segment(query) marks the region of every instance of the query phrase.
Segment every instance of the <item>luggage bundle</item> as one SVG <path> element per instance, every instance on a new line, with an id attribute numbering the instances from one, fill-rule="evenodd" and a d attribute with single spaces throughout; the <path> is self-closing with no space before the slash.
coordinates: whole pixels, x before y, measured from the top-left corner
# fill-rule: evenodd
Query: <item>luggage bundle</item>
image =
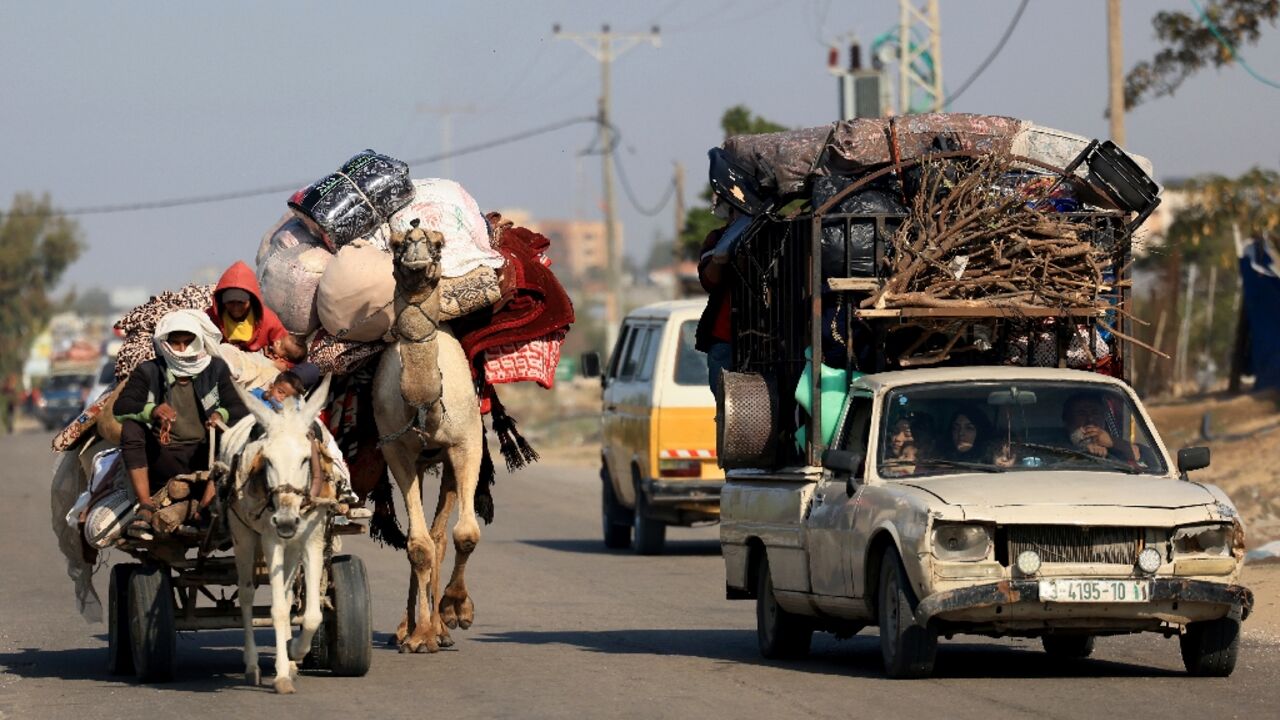
<path id="1" fill-rule="evenodd" d="M 346 342 L 373 342 L 386 339 L 394 318 L 392 259 L 387 243 L 391 232 L 405 232 L 416 219 L 424 229 L 440 231 L 445 241 L 442 262 L 441 294 L 443 319 L 452 319 L 494 304 L 501 296 L 499 272 L 505 263 L 502 254 L 491 246 L 486 221 L 473 197 L 458 182 L 442 179 L 410 179 L 404 163 L 368 149 L 352 158 L 338 171 L 295 193 L 289 201 L 290 212 L 264 236 L 257 257 L 258 275 L 266 304 L 275 310 L 288 331 L 306 336 L 322 328 L 327 335 Z"/>

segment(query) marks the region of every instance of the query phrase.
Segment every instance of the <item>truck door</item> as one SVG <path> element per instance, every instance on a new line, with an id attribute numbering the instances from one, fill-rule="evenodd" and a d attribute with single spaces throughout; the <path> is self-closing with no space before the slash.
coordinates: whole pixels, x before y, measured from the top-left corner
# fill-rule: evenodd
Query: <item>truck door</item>
<path id="1" fill-rule="evenodd" d="M 843 473 L 825 470 L 816 491 L 806 523 L 811 585 L 815 594 L 845 597 L 851 597 L 853 589 L 851 567 L 854 551 L 851 546 L 860 506 L 858 501 L 863 491 L 862 468 L 853 477 L 853 495 L 848 494 L 850 477 Z M 834 448 L 853 451 L 865 455 L 869 437 L 872 402 L 869 396 L 855 396 L 850 399 L 850 405 L 843 425 L 833 444 Z"/>

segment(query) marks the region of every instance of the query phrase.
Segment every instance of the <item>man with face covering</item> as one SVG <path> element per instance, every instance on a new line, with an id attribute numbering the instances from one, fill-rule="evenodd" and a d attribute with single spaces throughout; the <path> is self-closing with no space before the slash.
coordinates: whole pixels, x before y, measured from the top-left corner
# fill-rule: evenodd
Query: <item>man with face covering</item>
<path id="1" fill-rule="evenodd" d="M 211 354 L 206 346 L 204 319 L 197 310 L 177 310 L 166 315 L 158 322 L 153 336 L 157 357 L 138 366 L 130 376 L 114 406 L 115 417 L 121 424 L 121 450 L 133 489 L 140 502 L 140 516 L 135 531 L 147 532 L 153 508 L 149 499 L 174 476 L 204 469 L 208 459 L 207 427 L 218 419 L 232 425 L 248 413 L 235 388 L 226 363 Z M 202 510 L 212 501 L 213 485 L 208 482 L 201 503 Z"/>
<path id="2" fill-rule="evenodd" d="M 221 277 L 214 291 L 212 305 L 207 311 L 211 320 L 222 331 L 223 341 L 250 352 L 256 352 L 275 345 L 276 341 L 284 339 L 288 334 L 277 315 L 263 304 L 258 281 L 252 270 L 243 261 L 236 261 Z"/>

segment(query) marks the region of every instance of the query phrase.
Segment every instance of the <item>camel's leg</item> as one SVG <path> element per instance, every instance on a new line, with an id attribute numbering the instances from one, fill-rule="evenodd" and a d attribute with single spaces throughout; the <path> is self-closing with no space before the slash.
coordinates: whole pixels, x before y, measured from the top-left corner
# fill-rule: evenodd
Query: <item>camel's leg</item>
<path id="1" fill-rule="evenodd" d="M 456 501 L 456 485 L 450 467 L 446 464 L 442 466 L 440 491 L 435 515 L 431 529 L 431 536 L 436 545 L 436 570 L 432 590 L 432 595 L 441 621 L 438 628 L 440 646 L 449 648 L 454 644 L 446 626 L 453 627 L 456 623 L 450 624 L 446 609 L 442 604 L 440 576 L 444 563 L 447 547 L 445 535 L 447 523 Z"/>
<path id="2" fill-rule="evenodd" d="M 465 584 L 465 565 L 480 540 L 481 534 L 474 506 L 474 498 L 479 479 L 481 456 L 481 447 L 454 446 L 447 451 L 448 472 L 452 474 L 459 503 L 459 515 L 452 532 L 455 551 L 455 561 L 450 581 L 444 592 L 440 607 L 443 619 L 448 626 L 469 629 L 474 619 L 474 606 Z"/>
<path id="3" fill-rule="evenodd" d="M 292 679 L 293 664 L 289 657 L 287 645 L 291 634 L 287 588 L 285 583 L 287 572 L 285 547 L 279 540 L 272 538 L 269 533 L 263 539 L 271 592 L 271 615 L 276 641 L 275 677 L 273 681 L 273 687 L 277 693 L 289 694 L 295 691 Z"/>
<path id="4" fill-rule="evenodd" d="M 245 677 L 246 683 L 255 686 L 260 683 L 261 675 L 252 621 L 255 590 L 254 581 L 254 568 L 258 542 L 258 535 L 232 515 L 231 526 L 233 538 L 238 587 L 237 600 L 240 607 L 244 634 L 244 651 Z"/>
<path id="5" fill-rule="evenodd" d="M 320 580 L 323 570 L 323 533 L 324 513 L 315 513 L 312 518 L 305 520 L 312 526 L 304 530 L 306 534 L 302 552 L 302 565 L 305 599 L 301 631 L 299 635 L 292 640 L 290 651 L 290 659 L 296 663 L 302 661 L 311 648 L 312 639 L 322 620 L 322 613 L 320 603 Z"/>
<path id="6" fill-rule="evenodd" d="M 435 571 L 436 552 L 425 520 L 421 492 L 421 481 L 416 472 L 414 454 L 406 451 L 403 443 L 396 443 L 394 452 L 386 453 L 389 466 L 402 492 L 408 518 L 408 553 L 412 574 L 407 611 L 412 629 L 401 646 L 401 651 L 422 652 L 436 652 L 440 649 L 434 628 L 437 620 L 433 607 L 430 592 L 432 575 Z"/>

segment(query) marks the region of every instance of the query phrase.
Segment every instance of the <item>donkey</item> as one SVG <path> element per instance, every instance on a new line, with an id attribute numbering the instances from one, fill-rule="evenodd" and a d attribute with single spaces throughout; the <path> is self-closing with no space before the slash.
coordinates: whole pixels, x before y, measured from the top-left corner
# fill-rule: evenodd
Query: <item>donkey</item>
<path id="1" fill-rule="evenodd" d="M 230 505 L 229 519 L 238 577 L 238 596 L 245 635 L 245 681 L 258 686 L 261 678 L 252 624 L 256 556 L 260 544 L 265 561 L 271 590 L 271 616 L 276 638 L 276 674 L 272 685 L 278 694 L 295 693 L 293 681 L 299 662 L 310 649 L 312 638 L 322 620 L 320 585 L 324 562 L 325 526 L 335 505 L 333 487 L 326 479 L 321 448 L 309 438 L 309 431 L 326 401 L 330 380 L 328 375 L 299 410 L 290 403 L 279 414 L 252 397 L 242 395 L 255 421 L 243 420 L 228 433 L 222 448 L 222 461 L 233 468 L 232 460 L 239 456 Z M 300 634 L 290 642 L 294 579 L 300 567 L 303 573 L 305 603 Z M 248 442 L 248 433 L 255 423 L 265 431 L 260 438 Z"/>

